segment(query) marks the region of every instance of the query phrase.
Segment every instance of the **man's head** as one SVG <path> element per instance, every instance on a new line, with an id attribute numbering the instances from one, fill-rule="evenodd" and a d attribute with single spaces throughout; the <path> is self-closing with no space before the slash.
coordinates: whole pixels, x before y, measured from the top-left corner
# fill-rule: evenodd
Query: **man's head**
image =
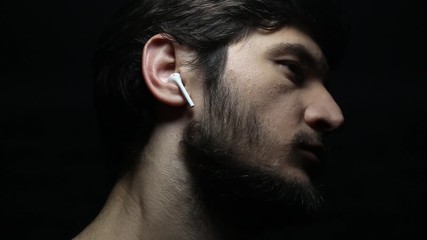
<path id="1" fill-rule="evenodd" d="M 139 0 L 122 19 L 101 47 L 98 62 L 97 100 L 101 124 L 107 135 L 127 158 L 120 158 L 121 164 L 129 168 L 148 140 L 152 131 L 164 121 L 186 114 L 188 120 L 182 143 L 182 152 L 186 159 L 190 172 L 195 178 L 195 188 L 202 201 L 229 207 L 241 205 L 243 209 L 235 209 L 240 213 L 251 207 L 256 207 L 267 216 L 280 206 L 313 210 L 320 200 L 312 184 L 313 177 L 318 173 L 324 149 L 321 141 L 325 133 L 338 127 L 343 121 L 342 113 L 323 85 L 329 68 L 333 67 L 340 51 L 339 19 L 334 18 L 332 6 L 320 1 L 228 0 L 223 1 L 207 0 L 181 0 L 177 1 Z M 196 104 L 194 109 L 187 109 L 183 99 L 173 94 L 174 88 L 163 81 L 173 72 L 180 72 Z M 207 208 L 217 208 L 211 204 Z"/>
<path id="2" fill-rule="evenodd" d="M 301 1 L 247 0 L 227 0 L 223 1 L 203 0 L 178 0 L 174 1 L 154 0 L 136 0 L 122 16 L 102 41 L 96 59 L 96 68 L 97 80 L 95 88 L 96 101 L 102 132 L 112 141 L 120 155 L 126 154 L 128 159 L 133 159 L 133 153 L 138 152 L 147 140 L 155 124 L 153 105 L 156 101 L 144 83 L 141 66 L 142 50 L 146 42 L 156 34 L 164 34 L 174 39 L 177 43 L 187 46 L 197 53 L 192 64 L 201 71 L 200 81 L 204 81 L 205 87 L 209 89 L 216 84 L 215 80 L 219 79 L 224 67 L 228 51 L 228 45 L 241 40 L 250 33 L 258 29 L 273 30 L 288 25 L 298 26 L 302 30 L 309 34 L 321 47 L 328 60 L 329 64 L 333 66 L 341 51 L 342 41 L 342 36 L 340 31 L 341 23 L 334 15 L 337 5 L 329 4 L 325 2 L 305 0 Z M 118 165 L 129 165 L 122 162 Z"/>

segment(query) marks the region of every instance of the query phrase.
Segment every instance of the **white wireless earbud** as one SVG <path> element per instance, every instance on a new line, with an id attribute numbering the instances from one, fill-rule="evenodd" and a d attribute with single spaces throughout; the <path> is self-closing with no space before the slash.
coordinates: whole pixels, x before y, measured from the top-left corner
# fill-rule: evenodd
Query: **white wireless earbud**
<path id="1" fill-rule="evenodd" d="M 194 104 L 191 98 L 188 93 L 183 84 L 179 73 L 174 73 L 170 75 L 168 79 L 168 82 L 174 82 L 178 87 L 182 93 L 188 103 L 188 104 L 190 107 L 194 107 Z"/>

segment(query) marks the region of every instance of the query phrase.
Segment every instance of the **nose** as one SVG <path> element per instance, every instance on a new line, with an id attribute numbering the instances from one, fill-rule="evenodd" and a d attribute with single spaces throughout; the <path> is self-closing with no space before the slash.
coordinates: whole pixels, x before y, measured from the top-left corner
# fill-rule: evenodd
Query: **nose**
<path id="1" fill-rule="evenodd" d="M 338 128 L 342 125 L 344 121 L 344 117 L 340 108 L 327 90 L 322 86 L 321 88 L 317 88 L 317 90 L 312 92 L 311 96 L 308 98 L 308 102 L 304 114 L 304 119 L 307 125 L 309 125 L 313 129 L 317 131 L 324 132 L 328 132 L 334 130 Z"/>

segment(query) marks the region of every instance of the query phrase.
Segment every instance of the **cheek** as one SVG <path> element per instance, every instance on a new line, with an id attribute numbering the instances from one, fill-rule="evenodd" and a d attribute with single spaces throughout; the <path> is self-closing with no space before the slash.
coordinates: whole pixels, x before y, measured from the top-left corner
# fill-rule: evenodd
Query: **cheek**
<path id="1" fill-rule="evenodd" d="M 238 91 L 234 94 L 238 94 L 240 99 L 239 102 L 243 104 L 247 104 L 251 110 L 255 111 L 260 121 L 269 132 L 279 134 L 280 136 L 291 135 L 298 130 L 297 128 L 300 124 L 303 114 L 303 105 L 300 99 L 299 92 L 288 84 L 277 81 L 277 78 L 268 78 L 267 74 L 253 74 L 251 79 L 246 79 L 234 76 L 234 83 L 241 83 L 238 81 L 242 81 L 245 83 L 240 85 Z"/>
<path id="2" fill-rule="evenodd" d="M 258 70 L 254 71 L 253 67 L 240 66 L 235 68 L 235 70 L 230 70 L 227 79 L 231 80 L 229 85 L 238 91 L 240 96 L 246 99 L 253 100 L 261 98 L 262 95 L 266 93 L 267 88 L 263 87 L 262 81 L 265 81 L 263 72 Z"/>
<path id="3" fill-rule="evenodd" d="M 275 96 L 271 96 L 269 103 L 264 106 L 258 110 L 258 115 L 262 120 L 266 127 L 272 134 L 276 134 L 281 140 L 286 142 L 289 141 L 301 125 L 302 113 L 302 105 L 298 98 L 298 94 L 296 93 L 294 94 Z"/>
<path id="4" fill-rule="evenodd" d="M 293 84 L 285 80 L 281 74 L 277 72 L 273 65 L 263 62 L 255 62 L 252 58 L 248 57 L 245 61 L 234 61 L 230 58 L 224 76 L 228 81 L 230 87 L 235 89 L 233 96 L 239 98 L 239 103 L 245 104 L 255 111 L 260 121 L 269 132 L 279 134 L 280 136 L 287 135 L 291 136 L 293 132 L 297 131 L 298 123 L 300 122 L 302 105 L 300 101 L 299 93 Z"/>

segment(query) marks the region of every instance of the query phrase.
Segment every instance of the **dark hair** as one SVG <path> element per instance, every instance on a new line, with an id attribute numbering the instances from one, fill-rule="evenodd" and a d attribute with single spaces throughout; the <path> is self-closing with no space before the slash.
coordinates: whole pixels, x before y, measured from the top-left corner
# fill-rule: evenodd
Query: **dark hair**
<path id="1" fill-rule="evenodd" d="M 110 144 L 109 149 L 116 153 L 112 155 L 112 159 L 120 157 L 120 165 L 129 163 L 147 142 L 155 124 L 153 104 L 156 102 L 146 87 L 142 78 L 141 59 L 142 50 L 146 42 L 155 34 L 162 33 L 171 37 L 179 43 L 187 46 L 196 51 L 197 56 L 193 63 L 205 74 L 200 78 L 205 80 L 206 89 L 213 86 L 224 65 L 227 53 L 227 47 L 230 43 L 240 40 L 256 28 L 274 30 L 286 25 L 295 25 L 310 35 L 320 46 L 332 67 L 340 55 L 343 39 L 340 15 L 336 14 L 341 6 L 335 1 L 299 0 L 139 0 L 133 2 L 101 42 L 95 60 L 96 79 L 95 90 L 95 101 L 98 112 L 99 124 L 101 131 Z"/>

